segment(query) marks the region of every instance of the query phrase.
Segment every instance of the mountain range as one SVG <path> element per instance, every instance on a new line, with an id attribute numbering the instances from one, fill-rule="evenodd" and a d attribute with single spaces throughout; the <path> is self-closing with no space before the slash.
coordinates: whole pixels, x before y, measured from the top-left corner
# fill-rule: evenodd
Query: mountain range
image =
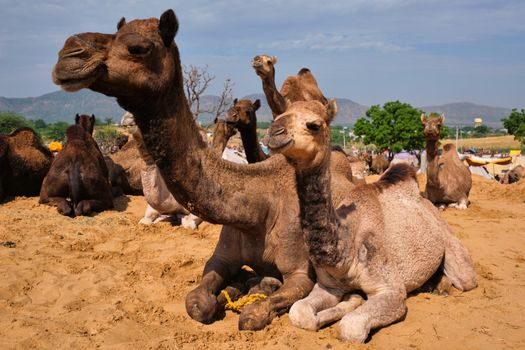
<path id="1" fill-rule="evenodd" d="M 19 98 L 10 98 L 0 97 L 0 111 L 10 111 L 30 119 L 42 119 L 48 123 L 59 121 L 71 122 L 76 113 L 93 114 L 102 120 L 108 117 L 112 118 L 114 122 L 118 122 L 125 111 L 119 107 L 115 99 L 89 90 L 82 90 L 75 93 L 69 93 L 58 91 L 37 97 Z M 494 107 L 474 104 L 467 102 L 460 102 L 441 105 L 417 107 L 428 113 L 432 112 L 445 113 L 447 125 L 472 125 L 475 118 L 482 118 L 485 124 L 494 127 L 502 127 L 501 119 L 508 116 L 512 110 L 508 108 Z M 338 106 L 337 117 L 335 121 L 335 125 L 353 125 L 358 118 L 364 115 L 369 107 L 345 98 L 336 98 Z M 261 108 L 257 111 L 258 121 L 269 121 L 273 118 L 270 109 L 263 94 L 253 94 L 242 97 L 253 100 L 261 99 Z M 206 95 L 201 98 L 201 107 L 208 110 L 217 102 L 218 96 Z M 204 124 L 210 123 L 214 117 L 209 114 L 202 114 L 198 119 Z"/>

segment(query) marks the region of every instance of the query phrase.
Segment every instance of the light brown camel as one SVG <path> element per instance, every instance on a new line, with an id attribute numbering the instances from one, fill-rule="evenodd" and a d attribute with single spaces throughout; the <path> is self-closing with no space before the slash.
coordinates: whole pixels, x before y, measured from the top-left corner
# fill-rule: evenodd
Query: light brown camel
<path id="1" fill-rule="evenodd" d="M 226 120 L 215 118 L 214 121 L 215 128 L 214 126 L 212 141 L 211 145 L 212 149 L 218 156 L 222 156 L 225 149 L 230 138 L 236 134 L 236 131 L 234 126 Z"/>
<path id="2" fill-rule="evenodd" d="M 405 315 L 407 294 L 427 282 L 441 268 L 454 286 L 463 291 L 476 287 L 476 278 L 473 264 L 466 249 L 454 235 L 435 207 L 420 195 L 414 171 L 408 164 L 393 165 L 376 183 L 359 186 L 349 192 L 344 203 L 337 209 L 332 205 L 330 185 L 330 134 L 329 125 L 335 115 L 335 101 L 331 99 L 326 107 L 316 101 L 296 102 L 274 121 L 270 128 L 269 146 L 271 151 L 283 154 L 295 166 L 300 204 L 300 213 L 304 236 L 317 276 L 317 283 L 309 296 L 293 305 L 289 315 L 292 324 L 305 329 L 316 330 L 325 324 L 340 320 L 340 334 L 343 339 L 364 342 L 372 329 L 383 327 L 399 320 Z M 365 302 L 360 296 L 347 294 L 361 290 L 367 297 Z"/>
<path id="3" fill-rule="evenodd" d="M 427 117 L 424 113 L 420 116 L 423 124 L 426 143 L 427 163 L 427 182 L 425 190 L 425 196 L 433 203 L 438 206 L 444 207 L 446 205 L 460 209 L 466 209 L 469 204 L 468 196 L 472 185 L 472 180 L 470 171 L 468 167 L 462 163 L 453 144 L 444 144 L 442 156 L 438 158 L 438 148 L 441 125 L 445 122 L 445 117 L 442 113 L 439 117 Z"/>
<path id="4" fill-rule="evenodd" d="M 390 162 L 389 160 L 385 158 L 383 154 L 380 153 L 373 156 L 369 154 L 366 154 L 364 158 L 368 165 L 371 173 L 381 175 L 390 166 Z"/>
<path id="5" fill-rule="evenodd" d="M 173 11 L 168 9 L 159 19 L 134 20 L 128 23 L 121 19 L 117 34 L 84 33 L 75 35 L 67 39 L 53 71 L 53 80 L 68 92 L 86 88 L 116 97 L 119 104 L 134 115 L 146 145 L 175 199 L 191 212 L 210 222 L 224 224 L 216 249 L 205 267 L 200 285 L 188 294 L 185 307 L 192 318 L 204 323 L 212 322 L 221 311 L 217 295 L 240 272 L 242 265 L 248 265 L 260 275 L 283 279 L 283 285 L 267 298 L 243 308 L 239 320 L 240 329 L 256 330 L 265 327 L 274 317 L 287 311 L 293 302 L 306 296 L 313 286 L 314 277 L 302 236 L 294 169 L 281 154 L 274 156 L 263 162 L 245 165 L 234 164 L 218 157 L 200 137 L 184 94 L 180 57 L 173 39 L 178 29 L 178 22 Z M 340 190 L 343 194 L 348 189 L 334 186 L 334 192 Z"/>
<path id="6" fill-rule="evenodd" d="M 280 91 L 277 90 L 275 83 L 275 69 L 274 67 L 277 62 L 277 56 L 258 55 L 254 57 L 252 61 L 252 65 L 257 75 L 261 78 L 263 89 L 274 118 L 285 111 L 288 104 L 298 101 L 303 101 L 316 100 L 326 104 L 327 101 L 320 89 L 315 78 L 309 69 L 305 68 L 301 69 L 296 76 L 290 76 L 284 81 Z"/>
<path id="7" fill-rule="evenodd" d="M 500 179 L 500 183 L 505 184 L 511 184 L 519 181 L 524 178 L 525 178 L 525 168 L 521 165 L 516 166 L 516 167 L 509 171 Z"/>
<path id="8" fill-rule="evenodd" d="M 113 201 L 108 176 L 108 171 L 101 152 L 92 136 L 93 127 L 95 122 L 95 116 L 90 117 L 86 115 L 76 116 L 76 124 L 68 127 L 66 131 L 66 143 L 63 149 L 55 158 L 48 173 L 44 179 L 40 193 L 40 203 L 56 206 L 61 215 L 87 215 L 95 212 L 113 208 Z"/>
<path id="9" fill-rule="evenodd" d="M 40 190 L 43 180 L 51 165 L 53 157 L 51 152 L 41 144 L 37 134 L 30 128 L 24 127 L 16 130 L 10 134 L 6 135 L 0 135 L 0 201 L 6 196 L 37 196 Z"/>

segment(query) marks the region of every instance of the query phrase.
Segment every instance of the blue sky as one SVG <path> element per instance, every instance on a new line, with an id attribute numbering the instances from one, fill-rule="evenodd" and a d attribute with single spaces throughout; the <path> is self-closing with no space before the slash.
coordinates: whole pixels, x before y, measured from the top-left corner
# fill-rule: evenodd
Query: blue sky
<path id="1" fill-rule="evenodd" d="M 208 92 L 217 94 L 226 78 L 233 78 L 235 95 L 241 97 L 246 94 L 262 92 L 261 83 L 249 64 L 254 55 L 265 54 L 278 56 L 276 80 L 279 87 L 286 76 L 294 74 L 302 67 L 310 67 L 326 96 L 349 98 L 365 105 L 378 104 L 397 99 L 417 106 L 464 101 L 503 107 L 525 107 L 525 0 L 336 0 L 332 1 L 284 0 L 245 1 L 241 0 L 144 1 L 140 0 L 116 1 L 98 0 L 10 1 L 0 0 L 0 96 L 9 97 L 36 96 L 58 90 L 49 77 L 58 53 L 68 35 L 87 31 L 114 32 L 119 18 L 124 16 L 128 19 L 158 17 L 166 9 L 173 8 L 179 18 L 180 29 L 176 39 L 184 64 L 208 65 L 210 73 L 217 77 Z"/>

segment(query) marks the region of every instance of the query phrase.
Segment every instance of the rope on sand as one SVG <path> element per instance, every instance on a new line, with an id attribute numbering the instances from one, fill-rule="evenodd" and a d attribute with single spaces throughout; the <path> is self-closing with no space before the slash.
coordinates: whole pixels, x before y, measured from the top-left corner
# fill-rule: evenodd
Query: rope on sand
<path id="1" fill-rule="evenodd" d="M 262 300 L 267 298 L 267 295 L 258 293 L 253 294 L 244 296 L 238 299 L 237 301 L 233 302 L 230 297 L 226 290 L 222 290 L 221 292 L 225 297 L 227 301 L 225 308 L 227 310 L 231 310 L 236 312 L 240 312 L 245 307 L 257 301 Z"/>

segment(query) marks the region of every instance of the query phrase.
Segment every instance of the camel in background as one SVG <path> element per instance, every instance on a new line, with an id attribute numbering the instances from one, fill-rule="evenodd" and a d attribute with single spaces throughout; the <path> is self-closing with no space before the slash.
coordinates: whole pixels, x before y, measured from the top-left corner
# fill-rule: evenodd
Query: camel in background
<path id="1" fill-rule="evenodd" d="M 206 264 L 200 284 L 186 296 L 187 313 L 194 319 L 203 323 L 213 322 L 218 316 L 222 304 L 218 300 L 219 292 L 239 274 L 243 265 L 247 265 L 260 275 L 274 277 L 283 281 L 282 286 L 266 298 L 243 308 L 239 320 L 239 329 L 261 330 L 277 316 L 287 311 L 292 303 L 306 296 L 313 286 L 314 277 L 302 236 L 294 169 L 282 155 L 275 155 L 265 161 L 253 164 L 241 165 L 222 160 L 202 140 L 184 94 L 180 56 L 174 40 L 179 25 L 173 10 L 168 10 L 158 19 L 135 20 L 128 23 L 123 19 L 119 22 L 116 34 L 82 33 L 69 37 L 61 50 L 53 72 L 53 81 L 68 92 L 86 88 L 116 97 L 119 104 L 134 115 L 146 146 L 174 198 L 188 210 L 209 222 L 223 225 L 216 249 Z M 334 192 L 346 193 L 349 188 L 334 183 Z"/>
<path id="2" fill-rule="evenodd" d="M 525 168 L 521 165 L 517 166 L 511 170 L 510 170 L 500 179 L 500 183 L 505 184 L 511 184 L 519 181 L 524 178 L 525 178 Z"/>
<path id="3" fill-rule="evenodd" d="M 438 145 L 440 137 L 440 129 L 445 120 L 445 116 L 442 114 L 438 117 L 427 117 L 423 112 L 421 119 L 424 129 L 423 131 L 426 142 L 427 164 L 427 182 L 425 190 L 425 195 L 432 203 L 443 208 L 447 205 L 459 209 L 466 209 L 469 204 L 468 196 L 472 185 L 472 180 L 470 171 L 468 167 L 462 163 L 453 144 L 444 144 L 442 156 L 438 158 Z"/>
<path id="4" fill-rule="evenodd" d="M 435 207 L 426 199 L 420 196 L 414 170 L 407 164 L 393 165 L 376 183 L 358 186 L 348 193 L 342 205 L 336 209 L 332 203 L 330 184 L 330 124 L 336 113 L 335 100 L 330 100 L 326 107 L 316 101 L 296 102 L 274 121 L 270 128 L 269 148 L 273 152 L 283 154 L 294 167 L 296 172 L 301 221 L 305 241 L 317 275 L 317 283 L 308 297 L 295 303 L 290 310 L 289 316 L 293 325 L 314 331 L 329 323 L 341 320 L 339 324 L 341 339 L 365 342 L 371 330 L 386 326 L 401 319 L 406 313 L 406 294 L 424 285 L 438 270 L 446 275 L 457 289 L 466 291 L 476 287 L 476 277 L 473 264 L 466 249 L 454 235 Z M 358 294 L 351 295 L 359 290 L 366 294 L 366 301 Z"/>
<path id="5" fill-rule="evenodd" d="M 101 211 L 113 208 L 113 201 L 108 176 L 108 170 L 101 152 L 92 136 L 95 120 L 95 116 L 80 115 L 75 117 L 76 124 L 69 126 L 66 131 L 66 143 L 63 149 L 55 158 L 48 173 L 44 179 L 40 193 L 40 203 L 56 206 L 60 214 L 77 216 L 90 214 L 96 211 Z"/>
<path id="6" fill-rule="evenodd" d="M 51 165 L 53 159 L 53 155 L 47 148 L 43 146 L 38 136 L 33 129 L 26 127 L 16 129 L 12 134 L 4 135 L 0 134 L 0 202 L 6 196 L 36 196 L 40 191 L 44 177 L 45 177 Z"/>

